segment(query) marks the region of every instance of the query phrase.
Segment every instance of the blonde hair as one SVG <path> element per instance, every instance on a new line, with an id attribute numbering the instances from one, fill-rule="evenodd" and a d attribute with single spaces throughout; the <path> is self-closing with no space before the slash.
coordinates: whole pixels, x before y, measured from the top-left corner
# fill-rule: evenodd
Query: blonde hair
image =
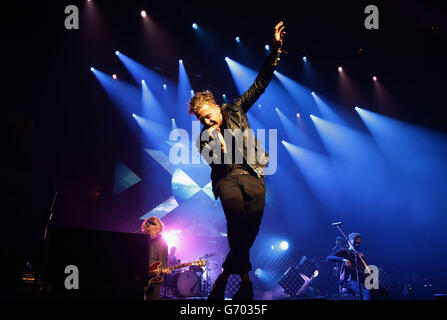
<path id="1" fill-rule="evenodd" d="M 145 219 L 141 226 L 141 229 L 142 233 L 149 234 L 151 229 L 155 231 L 156 230 L 158 234 L 164 231 L 164 223 L 158 218 L 154 216 L 152 216 L 146 219 Z M 150 221 L 151 221 L 157 225 L 155 225 L 151 224 Z"/>
<path id="2" fill-rule="evenodd" d="M 188 104 L 188 108 L 189 114 L 193 115 L 191 114 L 197 115 L 198 112 L 201 107 L 206 104 L 212 105 L 216 105 L 217 104 L 213 95 L 210 91 L 204 91 L 202 92 L 198 92 L 189 100 Z"/>

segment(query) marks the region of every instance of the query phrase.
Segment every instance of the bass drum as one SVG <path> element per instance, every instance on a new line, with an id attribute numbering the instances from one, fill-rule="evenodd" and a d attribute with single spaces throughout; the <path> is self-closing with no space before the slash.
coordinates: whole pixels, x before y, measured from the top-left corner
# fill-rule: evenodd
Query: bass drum
<path id="1" fill-rule="evenodd" d="M 175 275 L 176 279 L 176 285 L 174 288 L 173 293 L 175 297 L 191 297 L 198 296 L 200 291 L 201 283 L 199 276 L 195 273 L 191 271 L 186 271 Z"/>

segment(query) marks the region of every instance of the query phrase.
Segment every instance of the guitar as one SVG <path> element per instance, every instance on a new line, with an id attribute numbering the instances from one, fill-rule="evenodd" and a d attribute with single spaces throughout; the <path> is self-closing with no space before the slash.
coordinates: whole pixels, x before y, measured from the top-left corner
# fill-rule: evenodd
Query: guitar
<path id="1" fill-rule="evenodd" d="M 364 259 L 363 260 L 363 255 L 361 254 L 359 254 L 358 257 L 364 266 L 366 271 L 369 273 L 367 274 L 371 274 L 369 275 L 373 274 L 373 272 L 366 263 Z"/>
<path id="2" fill-rule="evenodd" d="M 364 259 L 364 255 L 361 253 L 358 254 L 360 255 L 357 255 L 358 258 L 365 268 L 364 271 L 367 271 L 364 273 L 368 273 L 370 275 L 374 274 L 373 273 L 373 272 Z M 348 264 L 350 265 L 346 265 L 350 268 L 355 269 L 355 266 L 351 266 L 351 264 Z"/>
<path id="3" fill-rule="evenodd" d="M 169 271 L 186 267 L 193 265 L 200 266 L 205 266 L 206 264 L 206 260 L 202 259 L 195 261 L 168 267 L 169 268 L 163 268 L 161 267 L 161 263 L 160 261 L 156 261 L 150 264 L 149 269 L 149 279 L 147 284 L 149 285 L 152 283 L 159 283 L 163 282 L 163 278 L 160 274 L 165 273 L 167 269 Z"/>

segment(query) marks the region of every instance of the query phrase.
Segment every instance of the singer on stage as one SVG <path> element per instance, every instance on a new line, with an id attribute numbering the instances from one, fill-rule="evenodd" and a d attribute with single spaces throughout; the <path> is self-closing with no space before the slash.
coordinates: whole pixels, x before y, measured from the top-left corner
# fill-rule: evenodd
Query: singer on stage
<path id="1" fill-rule="evenodd" d="M 233 295 L 233 300 L 253 300 L 253 286 L 247 272 L 252 269 L 249 257 L 249 251 L 258 233 L 265 205 L 265 186 L 263 173 L 268 161 L 268 154 L 260 148 L 256 140 L 254 147 L 259 155 L 252 162 L 246 151 L 253 147 L 247 144 L 254 141 L 243 138 L 234 133 L 238 130 L 244 131 L 250 128 L 246 114 L 250 108 L 263 93 L 273 77 L 273 73 L 278 63 L 285 34 L 282 20 L 275 27 L 272 49 L 255 81 L 245 93 L 229 104 L 218 105 L 210 91 L 198 92 L 191 99 L 189 103 L 189 112 L 197 117 L 201 121 L 203 128 L 198 144 L 200 152 L 212 169 L 211 177 L 214 195 L 220 198 L 227 221 L 227 236 L 230 250 L 223 265 L 223 271 L 216 280 L 210 293 L 208 299 L 213 300 L 224 300 L 225 287 L 230 274 L 239 274 L 241 278 L 241 284 L 239 290 Z"/>

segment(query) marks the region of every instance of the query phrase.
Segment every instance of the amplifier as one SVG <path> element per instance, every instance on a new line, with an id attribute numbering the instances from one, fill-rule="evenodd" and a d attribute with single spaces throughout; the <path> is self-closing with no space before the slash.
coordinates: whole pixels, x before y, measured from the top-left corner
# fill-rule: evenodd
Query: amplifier
<path id="1" fill-rule="evenodd" d="M 139 234 L 53 227 L 49 229 L 45 251 L 45 261 L 40 282 L 44 284 L 50 297 L 58 298 L 91 299 L 143 299 L 145 286 L 147 282 L 148 258 L 149 243 L 147 235 Z"/>

